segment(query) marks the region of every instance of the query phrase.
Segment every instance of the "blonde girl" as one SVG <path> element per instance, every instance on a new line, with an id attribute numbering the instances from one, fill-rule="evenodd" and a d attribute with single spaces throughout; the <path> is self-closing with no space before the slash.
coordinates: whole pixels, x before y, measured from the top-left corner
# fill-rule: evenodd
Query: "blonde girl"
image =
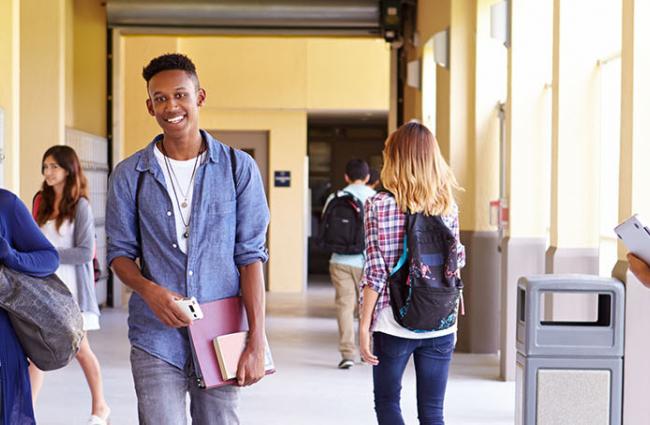
<path id="1" fill-rule="evenodd" d="M 383 153 L 384 159 L 381 180 L 386 190 L 370 198 L 365 205 L 366 262 L 361 287 L 360 348 L 362 359 L 373 366 L 373 379 L 375 408 L 378 424 L 404 425 L 400 405 L 401 380 L 408 361 L 413 356 L 416 371 L 418 416 L 420 424 L 444 425 L 443 406 L 450 362 L 456 339 L 456 323 L 441 331 L 415 332 L 401 326 L 396 321 L 389 303 L 388 276 L 403 252 L 406 213 L 422 213 L 429 216 L 439 216 L 455 237 L 458 269 L 465 264 L 464 249 L 459 240 L 458 211 L 453 192 L 458 186 L 454 175 L 442 156 L 436 139 L 426 126 L 410 121 L 388 136 Z"/>

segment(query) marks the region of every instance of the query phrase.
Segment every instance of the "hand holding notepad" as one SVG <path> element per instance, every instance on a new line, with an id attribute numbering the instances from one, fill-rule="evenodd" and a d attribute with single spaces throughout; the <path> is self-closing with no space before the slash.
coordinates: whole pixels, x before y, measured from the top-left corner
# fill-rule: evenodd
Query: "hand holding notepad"
<path id="1" fill-rule="evenodd" d="M 246 346 L 248 332 L 244 331 L 228 334 L 215 337 L 213 342 L 222 378 L 224 381 L 236 378 L 239 361 L 242 354 Z M 264 369 L 267 374 L 274 371 L 274 365 L 268 343 L 265 338 L 265 359 Z"/>
<path id="2" fill-rule="evenodd" d="M 221 299 L 211 302 L 201 304 L 201 309 L 204 315 L 203 319 L 193 321 L 188 328 L 190 339 L 191 351 L 198 384 L 201 388 L 212 388 L 224 385 L 231 385 L 236 384 L 235 380 L 238 362 L 245 345 L 248 328 L 247 317 L 240 296 Z M 215 339 L 223 336 L 236 335 L 241 333 L 245 336 L 231 337 L 239 340 L 227 342 L 224 346 L 232 347 L 236 349 L 223 349 L 223 356 L 227 364 L 231 365 L 230 370 L 234 370 L 229 377 L 221 371 L 220 363 L 215 345 Z M 265 337 L 265 373 L 269 374 L 274 372 L 269 346 Z"/>

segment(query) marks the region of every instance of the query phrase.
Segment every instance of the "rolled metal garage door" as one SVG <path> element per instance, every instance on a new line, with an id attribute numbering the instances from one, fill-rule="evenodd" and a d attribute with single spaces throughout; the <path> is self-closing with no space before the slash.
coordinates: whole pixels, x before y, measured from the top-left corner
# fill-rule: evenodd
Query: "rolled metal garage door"
<path id="1" fill-rule="evenodd" d="M 164 32 L 212 32 L 249 34 L 254 33 L 283 34 L 380 35 L 380 0 L 197 0 L 181 1 L 159 0 L 108 0 L 107 5 L 107 19 L 110 27 L 155 29 Z"/>

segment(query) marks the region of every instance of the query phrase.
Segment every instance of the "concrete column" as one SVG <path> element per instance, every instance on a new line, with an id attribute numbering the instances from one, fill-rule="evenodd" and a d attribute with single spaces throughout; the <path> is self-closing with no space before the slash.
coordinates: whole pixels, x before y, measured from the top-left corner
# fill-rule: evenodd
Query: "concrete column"
<path id="1" fill-rule="evenodd" d="M 547 252 L 547 273 L 568 273 L 572 272 L 598 274 L 599 220 L 599 171 L 600 151 L 598 142 L 600 138 L 600 81 L 598 77 L 598 60 L 620 49 L 620 34 L 616 31 L 618 20 L 614 17 L 621 12 L 614 2 L 607 0 L 583 0 L 568 2 L 554 0 L 553 64 L 553 125 L 551 223 L 551 246 Z M 547 317 L 557 318 L 570 316 L 575 319 L 587 319 L 595 314 L 595 304 L 589 299 L 578 301 L 549 298 L 546 307 Z M 592 10 L 588 17 L 584 14 L 587 9 Z"/>
<path id="2" fill-rule="evenodd" d="M 504 195 L 510 208 L 510 215 L 505 238 L 502 243 L 501 274 L 501 304 L 500 377 L 504 380 L 514 380 L 516 361 L 515 336 L 516 326 L 517 280 L 524 275 L 543 274 L 545 269 L 544 254 L 546 247 L 550 205 L 550 148 L 551 126 L 550 105 L 551 99 L 550 84 L 552 76 L 552 4 L 546 1 L 530 0 L 510 2 L 511 30 L 511 45 L 508 51 L 508 100 L 506 104 L 506 187 Z"/>
<path id="3" fill-rule="evenodd" d="M 21 173 L 20 196 L 29 202 L 41 183 L 40 166 L 42 155 L 49 146 L 63 144 L 64 140 L 66 104 L 65 100 L 66 38 L 66 0 L 53 0 L 45 2 L 37 0 L 21 0 L 20 5 L 20 70 L 20 93 L 21 97 L 20 112 L 20 169 Z"/>
<path id="4" fill-rule="evenodd" d="M 3 174 L 0 178 L 0 186 L 15 192 L 19 191 L 20 152 L 19 148 L 20 132 L 20 32 L 20 4 L 18 0 L 0 0 L 0 58 L 2 58 L 2 66 L 0 66 L 0 106 L 4 114 L 4 128 L 1 135 L 4 141 L 4 146 L 0 146 L 4 158 L 2 162 Z"/>
<path id="5" fill-rule="evenodd" d="M 619 195 L 619 217 L 620 222 L 634 213 L 640 213 L 647 221 L 650 217 L 650 197 L 646 186 L 650 180 L 650 168 L 647 163 L 650 153 L 650 119 L 650 57 L 648 53 L 650 46 L 650 29 L 646 24 L 650 18 L 650 3 L 645 0 L 623 0 L 622 38 L 621 145 Z M 647 390 L 650 385 L 650 364 L 647 357 L 650 352 L 650 341 L 648 337 L 650 326 L 650 292 L 631 273 L 627 272 L 626 249 L 619 243 L 619 260 L 612 275 L 626 282 L 626 302 L 623 424 L 628 425 L 639 425 L 647 423 Z"/>

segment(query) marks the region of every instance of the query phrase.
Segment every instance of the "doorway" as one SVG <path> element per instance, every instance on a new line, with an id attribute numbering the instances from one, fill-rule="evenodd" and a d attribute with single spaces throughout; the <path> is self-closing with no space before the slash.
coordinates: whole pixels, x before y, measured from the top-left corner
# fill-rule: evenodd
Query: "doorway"
<path id="1" fill-rule="evenodd" d="M 319 231 L 321 217 L 325 203 L 330 194 L 345 187 L 345 166 L 350 159 L 363 159 L 373 168 L 380 171 L 383 164 L 382 153 L 387 133 L 387 113 L 369 112 L 364 113 L 339 115 L 309 114 L 308 120 L 309 189 L 311 202 L 311 230 L 308 245 L 308 270 L 310 283 L 329 281 L 329 259 L 331 254 L 319 248 L 315 242 Z"/>
<path id="2" fill-rule="evenodd" d="M 243 131 L 221 130 L 213 129 L 208 131 L 211 135 L 227 145 L 245 152 L 249 154 L 255 161 L 260 171 L 267 200 L 267 205 L 269 200 L 268 174 L 269 164 L 268 160 L 269 156 L 269 135 L 267 131 Z M 266 289 L 268 290 L 269 286 L 268 277 L 268 262 L 263 265 Z M 268 250 L 268 229 L 267 231 L 266 245 Z"/>

